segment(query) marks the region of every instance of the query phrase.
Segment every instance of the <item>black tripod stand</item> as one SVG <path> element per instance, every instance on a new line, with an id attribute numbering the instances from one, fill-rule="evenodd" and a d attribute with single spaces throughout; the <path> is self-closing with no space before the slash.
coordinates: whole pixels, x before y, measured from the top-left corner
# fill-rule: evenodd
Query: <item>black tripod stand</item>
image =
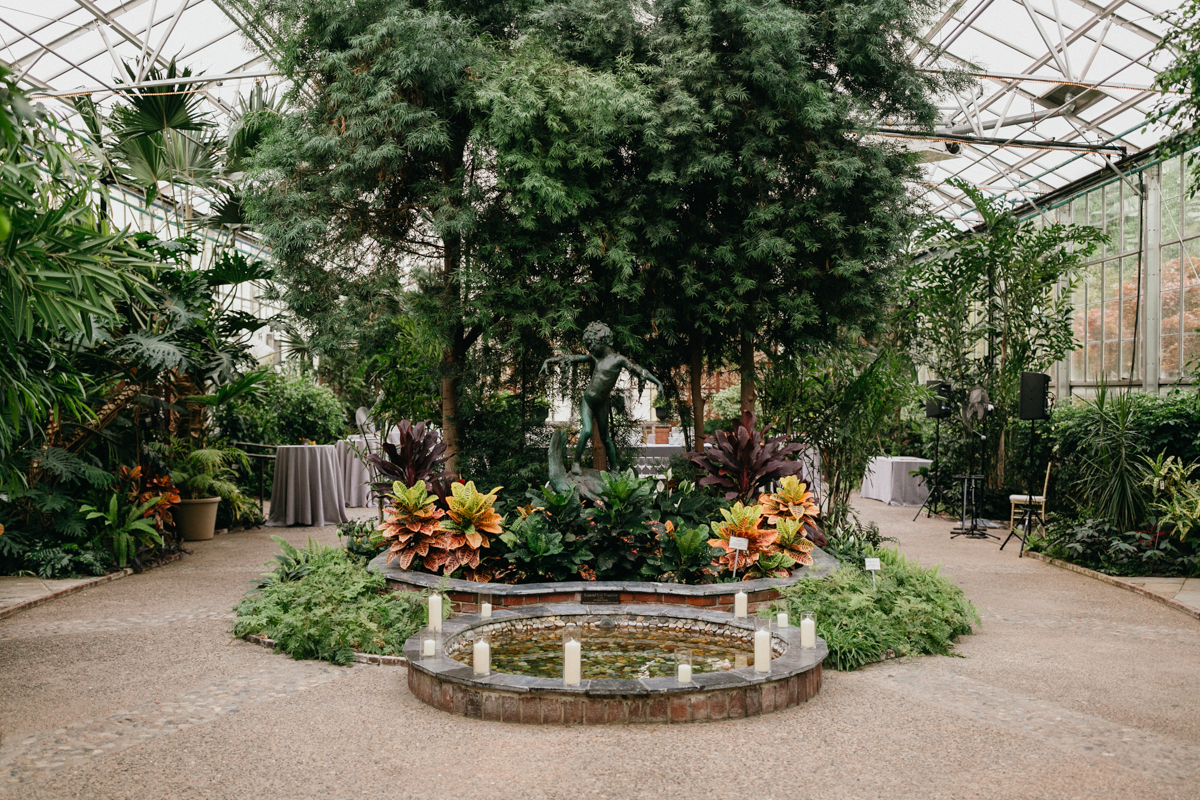
<path id="1" fill-rule="evenodd" d="M 935 418 L 935 449 L 933 462 L 928 474 L 928 482 L 929 492 L 926 499 L 914 516 L 913 522 L 919 517 L 922 510 L 926 510 L 927 518 L 932 516 L 933 510 L 940 500 L 941 491 L 939 481 L 940 453 L 940 426 L 941 416 Z"/>
<path id="2" fill-rule="evenodd" d="M 951 530 L 951 538 L 966 536 L 974 538 L 994 538 L 999 540 L 998 536 L 988 532 L 984 526 L 980 525 L 978 517 L 976 489 L 978 482 L 984 479 L 985 475 L 973 473 L 976 452 L 973 452 L 969 464 L 970 473 L 966 474 L 953 476 L 955 480 L 962 480 L 963 484 L 962 497 L 962 515 L 959 527 Z M 986 440 L 986 436 L 974 430 L 967 430 L 980 438 L 980 442 Z M 968 526 L 968 497 L 969 496 L 970 523 Z"/>
<path id="3" fill-rule="evenodd" d="M 1032 492 L 1040 464 L 1036 462 L 1031 458 L 1032 472 L 1028 483 L 1029 491 L 1027 495 L 1022 520 L 1019 526 L 1013 527 L 1001 545 L 1000 550 L 1014 537 L 1020 541 L 1019 557 L 1023 557 L 1023 551 L 1036 520 L 1039 526 L 1044 524 L 1037 506 L 1034 502 Z M 1036 452 L 1035 441 L 1035 422 L 1031 418 L 1030 451 L 1031 455 Z"/>

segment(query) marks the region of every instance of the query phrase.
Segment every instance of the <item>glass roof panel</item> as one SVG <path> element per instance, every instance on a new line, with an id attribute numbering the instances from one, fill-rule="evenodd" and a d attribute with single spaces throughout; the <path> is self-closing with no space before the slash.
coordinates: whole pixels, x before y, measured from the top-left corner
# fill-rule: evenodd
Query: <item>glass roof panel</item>
<path id="1" fill-rule="evenodd" d="M 976 222 L 960 191 L 943 182 L 956 176 L 1021 203 L 1106 167 L 1120 152 L 1089 152 L 1106 145 L 1122 145 L 1128 154 L 1153 145 L 1163 133 L 1154 127 L 1144 131 L 1144 120 L 1160 97 L 1149 88 L 1166 59 L 1149 57 L 1164 28 L 1155 15 L 1179 6 L 1177 0 L 965 0 L 948 5 L 924 33 L 927 44 L 910 52 L 915 62 L 931 70 L 968 70 L 977 82 L 956 96 L 938 98 L 943 113 L 932 142 L 905 141 L 924 154 L 924 178 L 915 188 L 926 204 L 949 216 Z M 239 0 L 0 0 L 0 59 L 68 121 L 71 108 L 56 97 L 73 92 L 89 92 L 99 103 L 111 102 L 118 61 L 134 63 L 145 56 L 163 65 L 172 58 L 214 80 L 197 86 L 209 110 L 221 117 L 236 107 L 236 97 L 258 81 L 276 82 L 269 61 L 253 46 L 234 15 Z M 937 137 L 950 135 L 975 141 L 941 142 Z"/>

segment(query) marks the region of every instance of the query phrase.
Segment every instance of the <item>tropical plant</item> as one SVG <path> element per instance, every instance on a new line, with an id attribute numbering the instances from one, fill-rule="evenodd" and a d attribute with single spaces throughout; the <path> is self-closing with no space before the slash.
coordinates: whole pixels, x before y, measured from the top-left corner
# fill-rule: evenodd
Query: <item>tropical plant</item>
<path id="1" fill-rule="evenodd" d="M 739 500 L 731 508 L 719 510 L 724 522 L 714 523 L 711 528 L 715 538 L 709 539 L 708 544 L 723 551 L 712 563 L 722 571 L 732 571 L 736 569 L 747 570 L 764 554 L 771 555 L 774 551 L 774 544 L 778 536 L 777 531 L 763 527 L 762 508 L 756 505 L 744 506 Z M 746 550 L 735 550 L 729 542 L 734 537 L 747 539 Z"/>
<path id="2" fill-rule="evenodd" d="M 378 527 L 373 519 L 359 519 L 341 523 L 337 527 L 337 534 L 346 552 L 353 557 L 369 561 L 388 547 L 382 530 Z"/>
<path id="3" fill-rule="evenodd" d="M 1149 509 L 1157 518 L 1157 528 L 1176 535 L 1181 539 L 1185 539 L 1191 531 L 1200 526 L 1200 484 L 1189 480 L 1200 466 L 1196 461 L 1187 465 L 1173 456 L 1166 456 L 1161 453 L 1155 458 L 1143 457 L 1147 473 L 1141 485 L 1149 490 L 1150 502 Z"/>
<path id="4" fill-rule="evenodd" d="M 143 549 L 164 544 L 154 522 L 146 518 L 163 499 L 157 495 L 139 505 L 121 504 L 121 495 L 114 493 L 110 499 L 107 509 L 101 510 L 89 505 L 82 505 L 81 510 L 89 521 L 101 519 L 99 538 L 111 551 L 118 567 L 123 568 Z"/>
<path id="5" fill-rule="evenodd" d="M 1111 392 L 1103 383 L 1097 389 L 1094 399 L 1087 402 L 1095 424 L 1091 438 L 1086 444 L 1080 463 L 1079 487 L 1087 505 L 1098 515 L 1111 522 L 1122 531 L 1133 530 L 1145 521 L 1148 510 L 1147 494 L 1141 489 L 1145 471 L 1143 466 L 1144 436 L 1135 423 L 1138 407 L 1142 402 L 1136 393 L 1129 391 Z"/>
<path id="6" fill-rule="evenodd" d="M 708 543 L 711 531 L 708 525 L 702 524 L 696 527 L 678 528 L 668 519 L 662 523 L 657 523 L 659 552 L 647 555 L 646 577 L 659 581 L 692 584 L 708 583 L 713 581 L 715 574 L 712 564 L 720 552 Z"/>
<path id="7" fill-rule="evenodd" d="M 234 635 L 264 635 L 276 642 L 276 649 L 298 659 L 321 659 L 337 664 L 350 664 L 356 652 L 386 655 L 401 655 L 404 642 L 425 624 L 425 596 L 418 593 L 388 592 L 386 578 L 362 568 L 361 563 L 342 550 L 310 541 L 304 549 L 290 548 L 286 578 L 280 571 L 281 563 L 266 577 L 261 587 L 247 594 L 235 608 Z"/>
<path id="8" fill-rule="evenodd" d="M 505 556 L 513 565 L 523 581 L 560 581 L 580 578 L 580 567 L 592 560 L 593 556 L 579 537 L 569 532 L 563 533 L 555 523 L 552 516 L 544 509 L 535 507 L 529 510 L 508 526 L 500 538 L 509 549 Z"/>
<path id="9" fill-rule="evenodd" d="M 151 442 L 147 447 L 165 461 L 169 469 L 170 479 L 184 499 L 198 499 L 216 496 L 231 502 L 240 502 L 244 500 L 234 480 L 234 465 L 249 470 L 249 464 L 244 452 L 234 447 L 215 445 L 204 447 L 194 447 L 191 442 L 181 439 L 177 439 L 169 444 Z"/>
<path id="10" fill-rule="evenodd" d="M 959 180 L 950 182 L 965 193 L 984 221 L 980 230 L 964 235 L 954 220 L 932 219 L 917 244 L 923 257 L 913 260 L 907 279 L 915 299 L 911 313 L 914 357 L 934 374 L 964 390 L 979 384 L 986 389 L 994 409 L 989 416 L 984 462 L 988 467 L 990 488 L 1005 487 L 1008 441 L 1015 421 L 1021 371 L 1045 371 L 1079 346 L 1074 330 L 1074 286 L 1081 267 L 1109 236 L 1097 228 L 1051 221 L 1043 216 L 1018 218 L 1004 196 L 989 196 Z"/>
<path id="11" fill-rule="evenodd" d="M 651 503 L 654 484 L 653 479 L 640 479 L 631 469 L 624 472 L 601 473 L 601 485 L 598 492 L 601 502 L 587 512 L 588 518 L 586 540 L 588 548 L 595 556 L 594 567 L 597 578 L 603 580 L 635 579 L 640 575 L 645 557 L 657 549 L 657 537 L 651 525 L 652 519 Z"/>
<path id="12" fill-rule="evenodd" d="M 776 551 L 786 556 L 795 564 L 810 566 L 814 563 L 811 553 L 814 547 L 814 542 L 807 538 L 803 523 L 795 519 L 779 518 L 776 523 L 776 531 L 777 535 L 774 545 Z"/>
<path id="13" fill-rule="evenodd" d="M 402 420 L 398 425 L 399 443 L 383 442 L 381 447 L 387 455 L 386 459 L 374 453 L 368 455 L 367 459 L 385 479 L 376 488 L 385 488 L 393 482 L 399 482 L 408 488 L 420 481 L 433 481 L 444 477 L 443 466 L 447 460 L 446 446 L 437 430 L 428 422 L 421 422 L 414 426 L 409 420 Z"/>
<path id="14" fill-rule="evenodd" d="M 447 513 L 437 506 L 437 497 L 428 493 L 425 481 L 418 481 L 408 488 L 397 480 L 388 496 L 391 501 L 385 521 L 380 525 L 385 543 L 388 547 L 387 563 L 399 557 L 401 569 L 408 570 L 419 558 L 419 565 L 434 573 L 444 561 L 438 551 L 443 531 L 441 521 Z"/>
<path id="15" fill-rule="evenodd" d="M 778 525 L 781 520 L 791 520 L 797 522 L 801 535 L 806 536 L 818 545 L 825 543 L 825 538 L 817 526 L 816 520 L 820 514 L 820 509 L 814 501 L 813 493 L 809 491 L 807 485 L 793 475 L 783 478 L 775 492 L 759 495 L 759 501 L 768 524 Z"/>
<path id="16" fill-rule="evenodd" d="M 1116 575 L 1154 575 L 1191 577 L 1200 575 L 1200 538 L 1178 539 L 1167 530 L 1122 531 L 1106 519 L 1087 517 L 1078 519 L 1051 518 L 1042 534 L 1034 532 L 1028 544 L 1030 549 L 1104 573 Z"/>
<path id="17" fill-rule="evenodd" d="M 786 577 L 791 575 L 791 569 L 797 563 L 786 553 L 778 551 L 768 553 L 762 553 L 746 571 L 745 576 L 748 579 L 779 577 Z"/>
<path id="18" fill-rule="evenodd" d="M 1157 118 L 1174 134 L 1161 141 L 1160 151 L 1166 154 L 1190 151 L 1189 162 L 1192 172 L 1190 193 L 1194 195 L 1200 187 L 1200 160 L 1197 156 L 1200 137 L 1200 82 L 1200 0 L 1187 0 L 1162 14 L 1160 23 L 1164 32 L 1155 48 L 1153 56 L 1165 53 L 1175 58 L 1155 76 L 1155 86 L 1162 93 L 1155 109 L 1156 114 L 1146 122 Z"/>
<path id="19" fill-rule="evenodd" d="M 705 440 L 704 446 L 686 456 L 692 463 L 708 472 L 699 482 L 704 486 L 716 486 L 725 490 L 725 499 L 731 501 L 748 502 L 764 484 L 802 471 L 802 463 L 786 459 L 803 449 L 799 444 L 791 443 L 783 435 L 767 439 L 768 426 L 760 430 L 755 428 L 756 416 L 751 412 L 743 412 L 739 427 L 731 434 L 722 430 Z"/>
<path id="20" fill-rule="evenodd" d="M 469 580 L 485 581 L 491 575 L 479 570 L 482 548 L 490 547 L 488 536 L 502 534 L 502 517 L 492 508 L 501 487 L 496 487 L 486 494 L 479 493 L 472 480 L 465 483 L 456 482 L 451 485 L 451 495 L 446 498 L 449 521 L 442 522 L 443 536 L 437 546 L 440 552 L 440 565 L 447 576 L 464 567 L 464 576 Z"/>
<path id="21" fill-rule="evenodd" d="M 869 554 L 882 547 L 884 542 L 896 542 L 895 537 L 884 537 L 881 532 L 877 523 L 873 522 L 863 524 L 855 515 L 850 515 L 840 523 L 827 529 L 828 543 L 821 547 L 843 563 L 861 563 Z"/>
<path id="22" fill-rule="evenodd" d="M 673 468 L 669 468 L 662 479 L 658 481 L 651 499 L 652 517 L 661 522 L 671 522 L 676 529 L 693 529 L 705 524 L 716 516 L 719 508 L 726 504 L 713 492 L 699 489 L 695 481 L 684 478 L 677 478 Z M 693 469 L 687 464 L 683 464 L 686 469 Z"/>
<path id="23" fill-rule="evenodd" d="M 148 518 L 153 518 L 156 529 L 160 535 L 174 529 L 174 522 L 171 512 L 179 503 L 181 498 L 169 475 L 162 475 L 142 479 L 142 465 L 131 468 L 122 465 L 117 472 L 118 480 L 124 484 L 128 502 L 135 504 L 141 504 L 155 498 L 157 502 L 144 514 Z"/>

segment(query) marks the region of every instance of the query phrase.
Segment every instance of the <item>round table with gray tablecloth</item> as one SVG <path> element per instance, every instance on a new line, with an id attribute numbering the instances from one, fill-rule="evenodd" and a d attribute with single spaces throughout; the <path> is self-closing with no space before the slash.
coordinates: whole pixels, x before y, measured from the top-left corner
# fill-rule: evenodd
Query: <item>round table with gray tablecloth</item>
<path id="1" fill-rule="evenodd" d="M 288 526 L 292 525 L 321 526 L 347 521 L 342 473 L 336 447 L 332 445 L 304 445 L 300 446 L 278 446 L 276 453 L 275 472 L 268 526 Z"/>
<path id="2" fill-rule="evenodd" d="M 929 494 L 920 475 L 909 474 L 923 467 L 930 467 L 933 462 L 927 459 L 912 457 L 878 457 L 871 460 L 863 479 L 861 494 L 863 498 L 876 499 L 893 506 L 921 506 Z"/>
<path id="3" fill-rule="evenodd" d="M 338 441 L 336 446 L 339 462 L 342 472 L 342 481 L 345 503 L 347 507 L 358 508 L 370 506 L 373 502 L 370 484 L 375 478 L 375 470 L 364 458 L 369 454 L 382 454 L 378 435 L 373 434 L 366 436 L 357 434 Z"/>

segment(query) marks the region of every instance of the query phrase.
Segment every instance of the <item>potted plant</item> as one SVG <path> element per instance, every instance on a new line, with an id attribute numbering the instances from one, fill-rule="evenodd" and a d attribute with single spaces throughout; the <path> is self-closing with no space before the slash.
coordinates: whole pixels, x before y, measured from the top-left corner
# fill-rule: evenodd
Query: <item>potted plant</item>
<path id="1" fill-rule="evenodd" d="M 182 440 L 177 440 L 171 447 L 161 446 L 156 449 L 167 458 L 171 479 L 181 496 L 180 505 L 175 513 L 177 528 L 182 538 L 187 541 L 211 540 L 215 533 L 218 506 L 222 498 L 236 500 L 240 493 L 234 481 L 233 465 L 240 463 L 248 469 L 248 463 L 244 453 L 238 449 L 213 445 L 197 448 Z"/>
<path id="2" fill-rule="evenodd" d="M 657 393 L 652 403 L 656 416 L 659 422 L 666 422 L 671 416 L 671 405 L 664 393 Z"/>

